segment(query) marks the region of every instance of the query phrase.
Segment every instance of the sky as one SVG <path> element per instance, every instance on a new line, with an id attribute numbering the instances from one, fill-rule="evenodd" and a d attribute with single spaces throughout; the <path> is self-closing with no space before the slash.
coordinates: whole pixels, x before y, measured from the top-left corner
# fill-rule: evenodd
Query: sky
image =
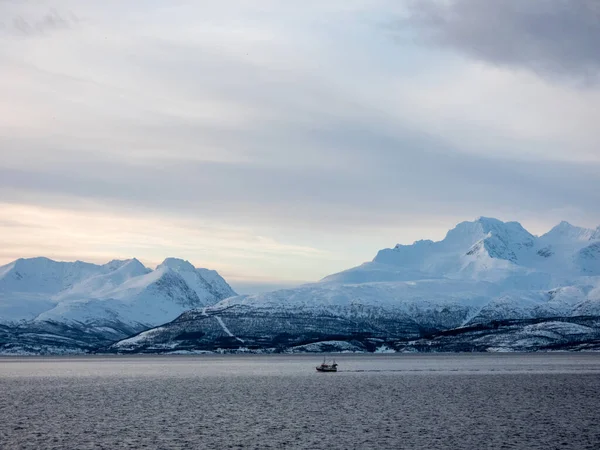
<path id="1" fill-rule="evenodd" d="M 117 258 L 136 257 L 152 268 L 169 255 L 186 259 L 198 267 L 217 269 L 239 291 L 263 290 L 317 279 L 372 259 L 377 250 L 422 239 L 440 240 L 458 222 L 484 216 L 520 221 L 533 234 L 542 234 L 562 220 L 592 228 L 600 224 L 600 3 L 595 0 L 547 0 L 487 2 L 476 0 L 182 1 L 0 0 L 0 265 L 21 257 L 45 256 L 60 260 L 82 260 L 101 263 Z"/>

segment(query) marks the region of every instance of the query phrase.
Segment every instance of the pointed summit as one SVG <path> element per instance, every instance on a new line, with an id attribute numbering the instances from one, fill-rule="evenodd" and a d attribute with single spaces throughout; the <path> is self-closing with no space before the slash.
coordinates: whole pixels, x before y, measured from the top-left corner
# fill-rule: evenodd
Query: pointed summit
<path id="1" fill-rule="evenodd" d="M 177 258 L 167 258 L 157 267 L 157 271 L 164 270 L 162 271 L 170 270 L 180 275 L 186 282 L 198 295 L 203 304 L 212 304 L 221 299 L 235 295 L 235 293 L 222 277 L 216 271 L 194 267 L 189 261 Z"/>
<path id="2" fill-rule="evenodd" d="M 547 233 L 540 237 L 541 239 L 550 243 L 555 242 L 561 242 L 588 241 L 594 238 L 595 230 L 581 227 L 575 226 L 566 221 L 562 221 Z"/>
<path id="3" fill-rule="evenodd" d="M 534 237 L 526 230 L 522 226 L 519 222 L 504 222 L 494 218 L 484 217 L 480 217 L 473 221 L 461 222 L 454 228 L 448 232 L 444 240 L 444 244 L 451 247 L 457 247 L 470 246 L 481 240 L 489 237 L 493 235 L 508 243 L 513 242 L 519 244 L 528 245 L 532 242 Z"/>
<path id="4" fill-rule="evenodd" d="M 506 270 L 521 270 L 510 266 L 511 264 L 522 265 L 531 257 L 537 238 L 530 233 L 517 221 L 505 222 L 494 218 L 480 217 L 472 221 L 461 222 L 448 232 L 442 242 L 418 241 L 411 245 L 398 245 L 394 248 L 380 250 L 373 261 L 374 265 L 367 264 L 326 278 L 326 280 L 362 282 L 366 280 L 375 281 L 394 281 L 433 277 L 458 277 L 472 271 L 474 277 L 482 278 Z M 388 266 L 395 266 L 391 270 Z"/>
<path id="5" fill-rule="evenodd" d="M 189 261 L 173 257 L 169 257 L 164 260 L 156 269 L 164 268 L 168 268 L 173 270 L 177 272 L 192 272 L 196 270 L 196 269 Z"/>
<path id="6" fill-rule="evenodd" d="M 119 272 L 123 274 L 128 274 L 131 276 L 143 275 L 151 271 L 145 266 L 136 258 L 130 258 L 132 259 L 118 260 L 113 260 L 107 263 L 102 266 L 104 273 L 109 274 L 113 272 Z"/>
<path id="7" fill-rule="evenodd" d="M 117 269 L 121 272 L 126 272 L 132 276 L 142 275 L 150 272 L 151 270 L 144 266 L 137 258 L 133 258 L 122 262 L 124 263 Z"/>

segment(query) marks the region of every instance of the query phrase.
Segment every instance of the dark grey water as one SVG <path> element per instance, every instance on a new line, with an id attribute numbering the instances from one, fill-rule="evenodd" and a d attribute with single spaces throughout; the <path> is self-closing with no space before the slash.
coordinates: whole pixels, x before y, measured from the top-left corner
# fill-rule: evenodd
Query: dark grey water
<path id="1" fill-rule="evenodd" d="M 0 449 L 101 449 L 134 448 L 163 449 L 292 448 L 321 449 L 600 449 L 600 354 L 537 354 L 533 355 L 360 355 L 336 356 L 341 372 L 334 374 L 317 373 L 313 367 L 320 362 L 319 356 L 265 356 L 41 358 L 0 358 Z"/>

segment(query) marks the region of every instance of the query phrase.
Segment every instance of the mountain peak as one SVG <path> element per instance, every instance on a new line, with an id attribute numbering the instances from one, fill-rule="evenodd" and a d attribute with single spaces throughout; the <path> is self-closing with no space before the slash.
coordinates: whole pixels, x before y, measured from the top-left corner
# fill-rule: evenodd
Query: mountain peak
<path id="1" fill-rule="evenodd" d="M 466 234 L 470 235 L 474 233 L 481 233 L 486 234 L 493 230 L 507 224 L 497 219 L 481 216 L 472 221 L 464 221 L 459 223 L 452 229 L 448 231 L 447 235 L 462 235 Z"/>
<path id="2" fill-rule="evenodd" d="M 489 226 L 492 225 L 498 225 L 506 223 L 498 219 L 484 216 L 479 216 L 472 222 L 478 223 Z"/>
<path id="3" fill-rule="evenodd" d="M 194 272 L 196 269 L 189 261 L 178 258 L 170 257 L 164 260 L 156 269 L 163 268 L 168 268 L 173 270 L 177 272 Z"/>
<path id="4" fill-rule="evenodd" d="M 15 267 L 31 266 L 32 267 L 38 265 L 47 265 L 56 263 L 57 262 L 46 257 L 32 257 L 30 258 L 20 258 L 14 261 Z"/>
<path id="5" fill-rule="evenodd" d="M 143 266 L 143 265 L 138 259 L 134 257 L 135 258 L 125 259 L 124 260 L 116 259 L 112 260 L 104 265 L 104 267 L 114 270 L 124 266 L 127 265 L 139 265 Z"/>
<path id="6" fill-rule="evenodd" d="M 474 222 L 479 224 L 483 227 L 486 232 L 502 229 L 511 229 L 515 231 L 530 233 L 522 226 L 520 222 L 515 221 L 511 221 L 505 222 L 495 218 L 480 216 Z"/>
<path id="7" fill-rule="evenodd" d="M 548 233 L 544 234 L 541 238 L 545 240 L 568 241 L 586 241 L 595 239 L 596 230 L 575 226 L 566 221 L 561 221 L 560 223 L 551 229 Z"/>
<path id="8" fill-rule="evenodd" d="M 458 224 L 448 232 L 443 242 L 449 246 L 470 246 L 481 240 L 493 235 L 502 236 L 504 240 L 520 242 L 533 240 L 533 236 L 526 230 L 522 226 L 519 222 L 504 222 L 497 219 L 482 216 L 473 221 L 466 221 Z"/>
<path id="9" fill-rule="evenodd" d="M 124 261 L 124 265 L 128 265 L 143 266 L 145 267 L 138 259 L 134 257 L 135 258 L 128 259 Z"/>
<path id="10" fill-rule="evenodd" d="M 559 224 L 552 228 L 554 231 L 562 233 L 569 233 L 575 231 L 588 230 L 583 228 L 575 226 L 568 222 L 563 220 Z"/>
<path id="11" fill-rule="evenodd" d="M 121 272 L 128 273 L 133 276 L 142 275 L 151 271 L 136 258 L 132 258 L 122 262 L 118 269 Z"/>
<path id="12" fill-rule="evenodd" d="M 398 280 L 408 277 L 422 277 L 426 276 L 441 277 L 451 275 L 453 276 L 465 269 L 470 264 L 481 265 L 479 272 L 493 271 L 496 266 L 505 267 L 507 263 L 522 264 L 533 248 L 537 238 L 530 233 L 517 221 L 506 222 L 493 218 L 483 216 L 471 221 L 463 221 L 450 230 L 442 241 L 434 242 L 426 240 L 418 241 L 411 245 L 397 245 L 393 248 L 380 250 L 372 262 L 399 267 L 392 275 L 382 273 L 385 269 L 375 266 L 344 272 L 353 276 L 356 281 L 369 270 L 368 278 L 372 279 L 375 277 Z M 486 257 L 498 260 L 494 262 L 484 261 Z M 334 277 L 326 277 L 330 280 Z"/>

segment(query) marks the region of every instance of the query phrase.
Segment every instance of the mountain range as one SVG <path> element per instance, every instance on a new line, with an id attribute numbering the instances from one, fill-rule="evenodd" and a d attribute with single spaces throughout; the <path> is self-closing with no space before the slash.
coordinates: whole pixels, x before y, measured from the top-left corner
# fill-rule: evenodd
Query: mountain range
<path id="1" fill-rule="evenodd" d="M 168 259 L 152 272 L 136 260 L 116 261 L 100 266 L 83 263 L 57 263 L 46 259 L 20 260 L 0 268 L 0 345 L 10 351 L 54 351 L 62 346 L 57 340 L 42 346 L 35 336 L 64 334 L 75 335 L 80 327 L 95 338 L 82 351 L 188 353 L 211 351 L 293 352 L 314 351 L 432 351 L 589 350 L 600 349 L 600 229 L 585 229 L 562 222 L 543 236 L 534 236 L 517 223 L 482 217 L 474 221 L 460 223 L 439 242 L 424 240 L 379 251 L 372 261 L 327 277 L 318 282 L 291 289 L 238 297 L 216 272 L 199 269 L 182 260 Z M 46 330 L 50 327 L 69 327 L 66 331 Z M 34 336 L 23 345 L 26 334 Z M 2 326 L 9 338 L 2 338 Z"/>
<path id="2" fill-rule="evenodd" d="M 0 268 L 0 345 L 4 344 L 5 352 L 58 352 L 76 350 L 90 350 L 174 319 L 187 310 L 213 304 L 236 293 L 216 271 L 195 268 L 189 262 L 169 257 L 153 271 L 136 259 L 113 261 L 103 265 L 80 262 L 59 262 L 44 258 L 18 259 Z"/>

